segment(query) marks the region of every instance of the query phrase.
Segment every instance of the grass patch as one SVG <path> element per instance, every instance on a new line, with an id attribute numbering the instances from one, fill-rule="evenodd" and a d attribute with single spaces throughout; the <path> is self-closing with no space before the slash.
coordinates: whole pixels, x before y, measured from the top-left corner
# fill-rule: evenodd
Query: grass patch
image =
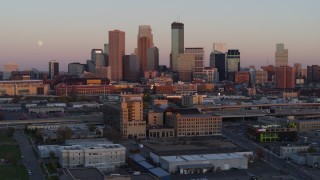
<path id="1" fill-rule="evenodd" d="M 19 166 L 15 166 L 7 165 L 9 166 L 4 165 L 6 166 L 0 166 L 0 179 L 3 180 L 19 180 L 17 179 L 25 180 L 29 180 L 29 177 L 27 171 L 25 167 L 21 165 Z"/>
<path id="2" fill-rule="evenodd" d="M 15 156 L 17 160 L 19 160 L 21 155 L 20 150 L 18 146 L 19 145 L 0 145 L 0 159 L 5 159 L 7 154 L 7 153 L 11 153 Z"/>
<path id="3" fill-rule="evenodd" d="M 9 137 L 2 135 L 0 135 L 0 143 L 5 143 L 3 144 L 8 143 L 16 143 L 16 141 L 13 137 Z"/>

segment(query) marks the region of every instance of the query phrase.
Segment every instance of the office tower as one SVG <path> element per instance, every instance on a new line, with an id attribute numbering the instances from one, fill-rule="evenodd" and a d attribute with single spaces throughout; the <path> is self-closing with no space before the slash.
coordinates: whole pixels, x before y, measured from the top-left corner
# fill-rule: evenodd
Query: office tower
<path id="1" fill-rule="evenodd" d="M 295 77 L 298 78 L 302 78 L 302 67 L 301 63 L 295 63 L 294 65 L 295 73 Z"/>
<path id="2" fill-rule="evenodd" d="M 109 31 L 109 65 L 111 68 L 111 81 L 121 81 L 122 79 L 122 59 L 125 54 L 125 32 L 119 30 L 115 30 L 113 31 Z"/>
<path id="3" fill-rule="evenodd" d="M 105 67 L 99 66 L 100 67 L 96 67 L 96 69 L 95 73 L 97 76 L 97 77 L 101 78 L 105 78 L 110 79 L 111 77 L 111 71 L 112 73 L 111 68 L 110 66 Z"/>
<path id="4" fill-rule="evenodd" d="M 109 53 L 109 44 L 104 44 L 104 50 L 105 62 L 105 66 L 109 66 L 109 63 L 108 61 L 109 57 L 108 59 Z"/>
<path id="5" fill-rule="evenodd" d="M 195 54 L 179 54 L 178 56 L 177 67 L 177 71 L 179 75 L 179 80 L 185 82 L 191 82 L 193 78 L 193 73 L 195 65 Z"/>
<path id="6" fill-rule="evenodd" d="M 250 66 L 249 67 L 250 81 L 250 85 L 252 85 L 252 87 L 255 83 L 256 76 L 255 78 L 256 74 L 256 70 L 254 66 L 252 65 Z"/>
<path id="7" fill-rule="evenodd" d="M 86 71 L 90 72 L 91 73 L 95 73 L 96 71 L 95 61 L 93 60 L 87 60 L 86 63 Z"/>
<path id="8" fill-rule="evenodd" d="M 201 48 L 185 48 L 185 54 L 194 54 L 195 56 L 195 63 L 194 67 L 193 78 L 198 79 L 204 79 L 203 77 L 204 61 L 204 48 L 200 47 Z"/>
<path id="9" fill-rule="evenodd" d="M 149 48 L 147 52 L 147 71 L 158 71 L 159 67 L 159 51 L 157 47 L 151 47 L 153 48 Z"/>
<path id="10" fill-rule="evenodd" d="M 226 53 L 227 51 L 227 45 L 224 43 L 215 43 L 213 44 L 213 48 L 212 52 L 215 53 Z"/>
<path id="11" fill-rule="evenodd" d="M 240 71 L 240 54 L 239 50 L 235 49 L 231 49 L 233 50 L 228 50 L 227 55 L 227 76 L 228 80 L 233 81 L 234 83 L 235 77 L 235 73 L 239 71 Z"/>
<path id="12" fill-rule="evenodd" d="M 92 49 L 91 52 L 91 61 L 92 59 L 95 63 L 95 66 L 98 67 L 104 67 L 106 66 L 105 61 L 105 56 L 102 49 Z"/>
<path id="13" fill-rule="evenodd" d="M 219 81 L 222 81 L 226 80 L 227 74 L 227 65 L 226 54 L 222 53 L 216 54 L 212 52 L 210 55 L 210 62 L 210 67 L 216 67 L 218 69 L 219 75 Z M 213 59 L 215 60 L 211 61 Z"/>
<path id="14" fill-rule="evenodd" d="M 153 47 L 153 36 L 151 31 L 152 31 L 151 27 L 148 25 L 143 25 L 139 26 L 139 31 L 137 39 L 138 45 L 138 54 L 140 61 L 140 70 L 142 75 L 145 71 L 147 71 L 148 57 L 147 58 L 148 49 L 152 47 Z"/>
<path id="15" fill-rule="evenodd" d="M 276 88 L 283 89 L 290 89 L 294 88 L 295 82 L 295 72 L 293 67 L 287 66 L 279 66 L 281 67 L 276 67 Z"/>
<path id="16" fill-rule="evenodd" d="M 268 76 L 267 80 L 271 82 L 272 81 L 274 80 L 275 72 L 275 66 L 273 65 L 270 65 L 266 66 L 261 66 L 261 69 L 267 72 Z"/>
<path id="17" fill-rule="evenodd" d="M 171 46 L 170 63 L 170 67 L 173 72 L 177 71 L 177 59 L 179 54 L 184 53 L 184 23 L 174 22 L 171 25 Z"/>
<path id="18" fill-rule="evenodd" d="M 214 42 L 212 51 L 210 55 L 210 59 L 209 66 L 211 67 L 215 67 L 216 58 L 215 54 L 226 54 L 227 50 L 227 45 L 224 43 L 215 43 Z"/>
<path id="19" fill-rule="evenodd" d="M 16 71 L 18 71 L 18 64 L 17 64 L 14 62 L 7 62 L 9 63 L 5 63 L 3 66 L 3 78 L 1 79 L 7 80 L 11 78 L 11 72 Z"/>
<path id="20" fill-rule="evenodd" d="M 281 44 L 276 44 L 275 61 L 275 67 L 286 66 L 288 65 L 288 49 L 284 49 L 284 44 L 280 43 Z"/>
<path id="21" fill-rule="evenodd" d="M 49 61 L 49 79 L 54 79 L 55 77 L 55 76 L 59 75 L 59 62 L 56 61 L 56 60 L 53 60 Z"/>
<path id="22" fill-rule="evenodd" d="M 316 65 L 311 65 L 313 66 L 307 66 L 307 81 L 309 84 L 312 83 L 320 83 L 320 66 Z"/>
<path id="23" fill-rule="evenodd" d="M 219 82 L 219 76 L 218 69 L 213 67 L 205 67 L 203 71 L 204 77 L 206 81 L 206 83 L 215 83 Z"/>
<path id="24" fill-rule="evenodd" d="M 139 57 L 136 55 L 125 55 L 123 59 L 123 79 L 124 81 L 133 82 L 137 82 L 139 81 L 140 63 Z"/>
<path id="25" fill-rule="evenodd" d="M 104 120 L 105 120 L 107 126 L 111 127 L 119 132 L 122 138 L 135 139 L 146 138 L 146 121 L 143 120 L 143 94 L 122 94 L 116 96 L 117 98 L 113 101 L 106 103 L 103 107 Z"/>
<path id="26" fill-rule="evenodd" d="M 75 63 L 69 63 L 68 66 L 68 74 L 71 75 L 78 76 L 84 73 L 85 69 L 85 65 L 81 64 L 77 62 L 73 62 Z"/>
<path id="27" fill-rule="evenodd" d="M 262 70 L 258 70 L 256 71 L 255 80 L 255 84 L 260 84 L 267 83 L 268 81 L 268 75 L 267 71 Z"/>

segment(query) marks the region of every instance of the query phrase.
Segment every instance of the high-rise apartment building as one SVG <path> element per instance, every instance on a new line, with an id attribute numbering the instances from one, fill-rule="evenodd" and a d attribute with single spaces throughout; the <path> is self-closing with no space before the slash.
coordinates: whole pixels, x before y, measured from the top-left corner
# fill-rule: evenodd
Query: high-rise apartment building
<path id="1" fill-rule="evenodd" d="M 219 76 L 218 69 L 213 67 L 205 67 L 203 71 L 204 76 L 206 81 L 206 83 L 215 83 L 219 82 Z"/>
<path id="2" fill-rule="evenodd" d="M 139 31 L 137 40 L 138 44 L 138 54 L 140 61 L 140 69 L 142 75 L 146 70 L 147 72 L 148 60 L 148 49 L 153 47 L 153 36 L 151 31 L 152 31 L 151 27 L 148 25 L 143 25 L 139 26 Z"/>
<path id="3" fill-rule="evenodd" d="M 177 65 L 178 55 L 182 53 L 184 53 L 184 23 L 174 22 L 171 25 L 171 46 L 170 63 L 170 67 L 172 71 L 176 72 L 177 70 Z"/>
<path id="4" fill-rule="evenodd" d="M 123 59 L 123 80 L 130 82 L 138 82 L 139 80 L 140 64 L 139 57 L 136 55 L 125 55 Z"/>
<path id="5" fill-rule="evenodd" d="M 194 54 L 195 56 L 195 61 L 194 65 L 193 78 L 200 79 L 204 79 L 203 73 L 204 65 L 204 48 L 200 47 L 195 47 L 197 48 L 185 48 L 185 54 Z"/>
<path id="6" fill-rule="evenodd" d="M 143 94 L 123 94 L 115 96 L 114 101 L 111 101 L 105 104 L 103 109 L 104 117 L 107 126 L 111 127 L 119 131 L 121 136 L 124 138 L 132 139 L 133 138 L 135 139 L 146 138 L 146 121 L 143 120 Z"/>
<path id="7" fill-rule="evenodd" d="M 235 80 L 235 73 L 239 71 L 240 71 L 240 54 L 239 50 L 235 49 L 231 49 L 233 50 L 228 50 L 227 55 L 227 74 L 228 80 L 233 81 Z"/>
<path id="8" fill-rule="evenodd" d="M 283 89 L 290 89 L 294 88 L 295 84 L 295 71 L 293 67 L 287 66 L 279 66 L 281 67 L 276 67 L 276 88 Z"/>
<path id="9" fill-rule="evenodd" d="M 275 61 L 275 67 L 286 66 L 288 65 L 288 49 L 284 49 L 284 44 L 280 43 L 278 44 L 276 44 Z"/>
<path id="10" fill-rule="evenodd" d="M 156 47 L 151 47 L 153 48 L 149 48 L 147 52 L 147 71 L 158 71 L 159 65 L 159 49 Z"/>
<path id="11" fill-rule="evenodd" d="M 109 31 L 109 65 L 111 69 L 111 80 L 114 81 L 121 81 L 122 79 L 122 59 L 125 54 L 125 32 L 119 30 L 115 30 L 113 31 Z"/>
<path id="12" fill-rule="evenodd" d="M 55 77 L 55 76 L 59 75 L 59 62 L 55 60 L 51 60 L 50 62 L 49 60 L 49 79 L 54 79 Z"/>

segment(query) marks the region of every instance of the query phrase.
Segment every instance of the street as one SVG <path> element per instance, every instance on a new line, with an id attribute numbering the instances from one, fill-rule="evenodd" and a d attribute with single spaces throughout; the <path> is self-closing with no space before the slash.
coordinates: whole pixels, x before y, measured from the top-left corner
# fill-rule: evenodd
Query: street
<path id="1" fill-rule="evenodd" d="M 23 165 L 24 163 L 27 169 L 27 170 L 31 170 L 32 175 L 28 176 L 30 177 L 30 180 L 42 180 L 44 179 L 39 163 L 37 158 L 36 158 L 32 149 L 32 145 L 30 145 L 28 139 L 23 135 L 22 134 L 22 130 L 18 130 L 18 128 L 14 134 L 14 138 L 16 139 L 21 151 L 21 155 L 23 156 L 22 163 Z"/>
<path id="2" fill-rule="evenodd" d="M 245 148 L 251 150 L 255 154 L 257 153 L 256 152 L 259 147 L 263 149 L 264 153 L 264 160 L 276 168 L 286 173 L 287 173 L 296 179 L 317 179 L 317 178 L 304 169 L 303 169 L 296 165 L 277 156 L 277 155 L 270 151 L 247 139 L 234 133 L 223 127 L 222 129 L 223 133 L 226 137 L 227 138 L 240 146 L 240 147 Z"/>

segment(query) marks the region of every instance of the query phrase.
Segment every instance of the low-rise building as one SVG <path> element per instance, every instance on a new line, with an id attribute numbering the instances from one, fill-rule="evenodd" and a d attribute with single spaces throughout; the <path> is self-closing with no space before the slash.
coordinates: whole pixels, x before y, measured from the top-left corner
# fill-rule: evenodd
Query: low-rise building
<path id="1" fill-rule="evenodd" d="M 298 132 L 309 132 L 311 131 L 320 130 L 320 121 L 318 120 L 298 120 L 296 121 L 298 125 Z"/>
<path id="2" fill-rule="evenodd" d="M 106 166 L 104 167 L 113 166 L 122 166 L 125 162 L 125 156 L 126 148 L 119 144 L 100 144 L 97 146 L 88 148 L 84 148 L 84 147 L 79 145 L 65 146 L 60 146 L 58 155 L 61 166 L 65 168 L 75 167 L 80 166 L 91 167 Z"/>
<path id="3" fill-rule="evenodd" d="M 166 115 L 166 124 L 167 126 L 175 128 L 175 136 L 177 137 L 204 136 L 208 136 L 221 135 L 222 121 L 222 120 L 221 116 L 212 115 L 208 114 L 174 114 L 171 112 L 167 112 Z"/>
<path id="4" fill-rule="evenodd" d="M 49 90 L 49 86 L 48 84 L 44 84 L 42 80 L 13 80 L 11 81 L 0 81 L 0 96 L 9 95 L 9 96 L 13 96 L 18 95 L 18 96 L 25 95 L 48 95 Z"/>
<path id="5" fill-rule="evenodd" d="M 309 147 L 310 146 L 302 145 L 303 146 L 299 145 L 290 145 L 286 146 L 280 146 L 280 148 L 279 153 L 281 158 L 288 158 L 293 154 L 295 154 L 301 152 L 307 152 L 307 151 Z"/>
<path id="6" fill-rule="evenodd" d="M 147 126 L 147 136 L 150 138 L 166 138 L 175 137 L 175 129 L 173 128 L 168 127 L 164 126 Z"/>

